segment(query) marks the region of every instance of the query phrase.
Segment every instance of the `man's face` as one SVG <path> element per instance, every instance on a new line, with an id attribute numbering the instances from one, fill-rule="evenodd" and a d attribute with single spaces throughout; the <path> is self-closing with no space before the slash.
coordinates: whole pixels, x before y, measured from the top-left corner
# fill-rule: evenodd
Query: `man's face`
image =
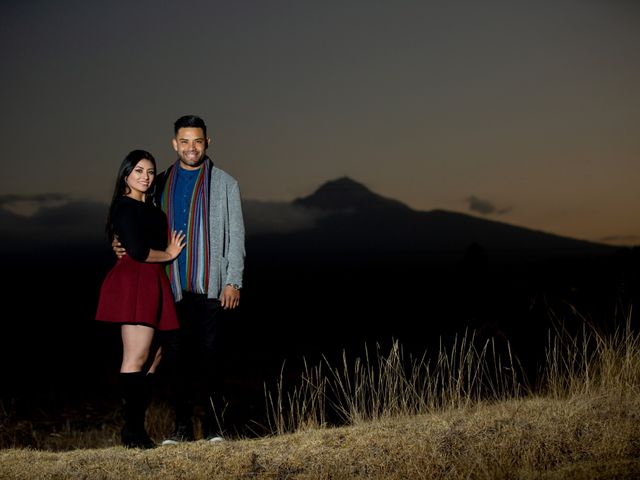
<path id="1" fill-rule="evenodd" d="M 192 128 L 180 128 L 172 141 L 173 147 L 177 153 L 182 167 L 186 169 L 191 170 L 199 168 L 204 158 L 209 141 L 209 139 L 205 138 L 202 128 Z"/>

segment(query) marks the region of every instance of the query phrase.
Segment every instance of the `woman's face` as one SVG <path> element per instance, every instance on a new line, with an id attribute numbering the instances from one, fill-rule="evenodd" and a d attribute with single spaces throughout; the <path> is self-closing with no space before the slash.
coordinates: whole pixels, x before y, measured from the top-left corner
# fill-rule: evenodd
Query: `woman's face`
<path id="1" fill-rule="evenodd" d="M 146 159 L 141 159 L 136 165 L 130 174 L 124 179 L 130 190 L 129 196 L 138 199 L 142 199 L 144 194 L 145 194 L 152 184 L 155 177 L 155 169 L 152 162 Z"/>

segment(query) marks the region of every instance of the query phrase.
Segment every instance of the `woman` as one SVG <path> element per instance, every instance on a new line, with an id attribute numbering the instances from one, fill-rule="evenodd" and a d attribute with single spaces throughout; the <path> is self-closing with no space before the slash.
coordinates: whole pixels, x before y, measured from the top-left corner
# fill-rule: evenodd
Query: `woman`
<path id="1" fill-rule="evenodd" d="M 168 239 L 168 226 L 166 216 L 161 209 L 153 205 L 151 192 L 156 172 L 155 160 L 151 154 L 142 150 L 134 150 L 127 155 L 119 169 L 106 224 L 106 232 L 111 242 L 116 235 L 129 254 L 119 259 L 107 275 L 101 287 L 96 316 L 96 320 L 120 324 L 123 349 L 120 379 L 124 404 L 123 416 L 125 422 L 121 434 L 123 444 L 128 447 L 141 448 L 151 448 L 155 446 L 145 430 L 144 422 L 150 394 L 146 370 L 155 329 L 170 330 L 179 328 L 171 287 L 164 271 L 164 264 L 174 260 L 185 246 L 184 233 L 172 231 Z M 148 372 L 152 374 L 160 359 L 159 349 Z"/>

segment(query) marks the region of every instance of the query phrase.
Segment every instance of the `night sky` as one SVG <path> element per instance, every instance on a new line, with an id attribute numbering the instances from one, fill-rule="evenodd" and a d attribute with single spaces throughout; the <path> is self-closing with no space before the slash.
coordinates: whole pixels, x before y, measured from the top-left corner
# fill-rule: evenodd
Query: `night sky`
<path id="1" fill-rule="evenodd" d="M 176 160 L 170 145 L 174 120 L 184 114 L 198 114 L 206 120 L 213 142 L 209 152 L 215 163 L 239 179 L 244 200 L 280 203 L 310 194 L 323 182 L 347 175 L 378 193 L 420 210 L 443 209 L 462 212 L 571 237 L 625 245 L 640 244 L 640 2 L 631 0 L 341 1 L 41 1 L 25 0 L 0 3 L 0 48 L 3 67 L 0 82 L 2 165 L 0 207 L 27 214 L 43 207 L 59 207 L 67 202 L 108 202 L 118 166 L 128 151 L 138 147 L 152 151 L 163 169 Z"/>

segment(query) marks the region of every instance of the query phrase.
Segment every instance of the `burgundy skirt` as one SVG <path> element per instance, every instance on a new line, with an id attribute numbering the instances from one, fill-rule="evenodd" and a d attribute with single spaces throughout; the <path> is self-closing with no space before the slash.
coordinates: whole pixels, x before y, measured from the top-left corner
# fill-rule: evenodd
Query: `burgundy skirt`
<path id="1" fill-rule="evenodd" d="M 169 281 L 166 275 L 162 264 L 137 262 L 128 256 L 123 256 L 108 273 L 101 287 L 96 316 L 96 320 L 107 322 L 148 325 L 159 330 L 170 330 L 179 328 L 174 299 Z"/>

